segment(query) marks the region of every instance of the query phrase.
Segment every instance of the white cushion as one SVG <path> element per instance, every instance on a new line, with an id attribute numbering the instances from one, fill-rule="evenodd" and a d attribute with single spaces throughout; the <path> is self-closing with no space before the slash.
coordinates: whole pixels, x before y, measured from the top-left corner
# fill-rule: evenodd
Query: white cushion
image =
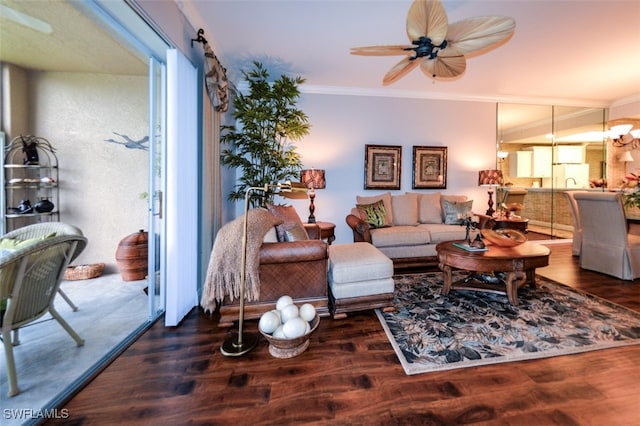
<path id="1" fill-rule="evenodd" d="M 387 278 L 363 281 L 346 283 L 338 283 L 330 282 L 330 288 L 335 299 L 341 299 L 390 293 L 394 292 L 394 280 L 390 277 Z"/>
<path id="2" fill-rule="evenodd" d="M 418 219 L 420 223 L 443 223 L 443 217 L 441 203 L 441 194 L 437 192 L 435 193 L 428 193 L 420 194 L 418 200 L 418 208 L 419 214 Z"/>
<path id="3" fill-rule="evenodd" d="M 372 243 L 375 247 L 402 246 L 427 244 L 431 242 L 431 238 L 429 230 L 420 226 L 393 226 L 393 227 L 373 229 L 370 231 Z"/>
<path id="4" fill-rule="evenodd" d="M 339 283 L 358 282 L 379 279 L 388 278 L 393 275 L 393 262 L 375 247 L 369 243 L 361 242 L 357 242 L 352 244 L 334 244 L 329 247 L 329 279 L 330 283 Z"/>
<path id="5" fill-rule="evenodd" d="M 420 225 L 419 228 L 425 227 L 429 230 L 432 244 L 436 244 L 445 241 L 462 240 L 466 237 L 466 227 L 461 225 L 432 224 L 427 225 Z"/>
<path id="6" fill-rule="evenodd" d="M 394 195 L 391 197 L 393 218 L 393 222 L 394 226 L 402 225 L 413 226 L 418 225 L 418 196 L 414 193 L 408 193 L 403 195 Z"/>

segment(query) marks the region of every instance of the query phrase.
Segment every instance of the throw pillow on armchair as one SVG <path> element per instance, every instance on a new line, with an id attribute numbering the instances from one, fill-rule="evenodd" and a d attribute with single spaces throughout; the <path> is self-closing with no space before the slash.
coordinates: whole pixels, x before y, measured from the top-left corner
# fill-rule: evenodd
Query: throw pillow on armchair
<path id="1" fill-rule="evenodd" d="M 291 241 L 296 241 L 309 239 L 309 235 L 305 229 L 304 225 L 293 206 L 275 205 L 268 203 L 267 202 L 266 207 L 271 214 L 278 218 L 283 220 L 282 224 L 276 226 L 277 235 L 280 242 Z"/>

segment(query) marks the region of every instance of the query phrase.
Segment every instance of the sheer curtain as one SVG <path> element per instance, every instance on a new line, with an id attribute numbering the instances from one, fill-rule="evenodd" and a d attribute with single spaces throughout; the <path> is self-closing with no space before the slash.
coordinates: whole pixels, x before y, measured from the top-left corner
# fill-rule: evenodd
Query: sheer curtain
<path id="1" fill-rule="evenodd" d="M 199 85 L 197 69 L 177 50 L 173 49 L 167 52 L 167 151 L 166 184 L 167 188 L 166 201 L 166 301 L 165 326 L 175 326 L 194 307 L 198 304 L 197 294 L 198 280 L 198 241 L 200 241 L 198 229 L 199 195 L 198 90 Z"/>

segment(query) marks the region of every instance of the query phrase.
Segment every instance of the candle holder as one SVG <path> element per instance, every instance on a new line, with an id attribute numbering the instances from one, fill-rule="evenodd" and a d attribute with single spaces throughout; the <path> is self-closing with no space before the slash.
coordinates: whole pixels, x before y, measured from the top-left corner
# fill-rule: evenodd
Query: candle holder
<path id="1" fill-rule="evenodd" d="M 461 214 L 460 218 L 462 227 L 464 225 L 466 229 L 465 242 L 470 245 L 472 242 L 470 236 L 470 230 L 476 230 L 478 227 L 479 220 L 478 216 L 469 216 L 471 215 L 463 216 Z"/>

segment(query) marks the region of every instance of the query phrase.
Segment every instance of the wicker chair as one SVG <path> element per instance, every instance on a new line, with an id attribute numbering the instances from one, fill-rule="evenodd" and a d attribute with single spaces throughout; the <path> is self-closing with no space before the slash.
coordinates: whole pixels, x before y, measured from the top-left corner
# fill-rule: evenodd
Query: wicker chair
<path id="1" fill-rule="evenodd" d="M 79 347 L 85 342 L 69 325 L 55 309 L 54 300 L 65 270 L 71 260 L 78 251 L 78 246 L 86 245 L 86 238 L 79 235 L 56 235 L 11 251 L 0 258 L 0 301 L 4 302 L 0 309 L 1 333 L 5 352 L 9 386 L 8 396 L 16 396 L 19 392 L 13 350 L 14 345 L 19 344 L 15 331 L 48 313 L 61 324 L 61 325 L 76 342 Z M 12 343 L 11 334 L 12 330 L 16 339 Z"/>
<path id="2" fill-rule="evenodd" d="M 57 236 L 64 235 L 68 235 L 83 236 L 82 230 L 72 225 L 61 222 L 44 222 L 30 225 L 16 229 L 2 236 L 3 239 L 7 238 L 19 240 L 27 240 L 37 238 L 43 238 L 53 233 Z M 86 241 L 78 243 L 70 261 L 71 262 L 83 251 L 86 246 Z M 62 289 L 58 288 L 58 293 L 69 305 L 75 311 L 79 310 L 77 307 L 63 291 Z"/>

